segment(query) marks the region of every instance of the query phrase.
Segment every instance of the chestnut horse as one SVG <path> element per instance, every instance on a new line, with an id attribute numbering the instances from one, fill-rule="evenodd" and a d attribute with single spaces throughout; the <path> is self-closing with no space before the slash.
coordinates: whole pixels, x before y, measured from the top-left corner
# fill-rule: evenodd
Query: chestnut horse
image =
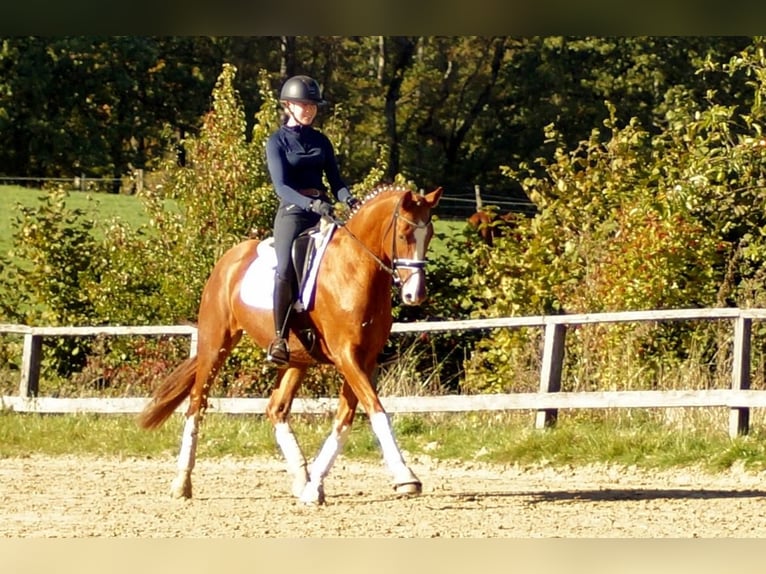
<path id="1" fill-rule="evenodd" d="M 512 212 L 508 212 L 504 214 L 497 214 L 492 211 L 488 211 L 480 209 L 470 216 L 467 220 L 468 225 L 477 231 L 481 239 L 487 246 L 492 247 L 495 239 L 511 233 L 517 227 L 520 214 Z M 518 241 L 522 240 L 519 236 L 514 238 Z"/>
<path id="2" fill-rule="evenodd" d="M 406 464 L 392 432 L 391 424 L 372 382 L 378 356 L 390 335 L 392 323 L 391 281 L 399 286 L 404 305 L 418 305 L 426 298 L 425 274 L 426 252 L 433 233 L 431 212 L 441 198 L 441 187 L 424 195 L 403 187 L 390 185 L 377 188 L 368 194 L 343 225 L 335 229 L 319 264 L 313 304 L 302 311 L 291 311 L 289 338 L 290 364 L 277 370 L 277 385 L 271 395 L 265 412 L 275 428 L 275 437 L 292 478 L 292 493 L 304 503 L 324 503 L 323 481 L 346 440 L 359 403 L 367 414 L 398 494 L 419 494 L 423 485 Z M 172 496 L 192 498 L 191 475 L 195 462 L 198 433 L 214 377 L 244 332 L 264 349 L 274 336 L 272 310 L 245 304 L 240 294 L 244 273 L 256 259 L 258 240 L 246 240 L 227 251 L 217 262 L 203 290 L 198 315 L 197 354 L 185 360 L 160 384 L 137 421 L 146 430 L 158 427 L 189 397 L 178 462 L 178 473 L 171 486 Z M 308 464 L 288 421 L 292 402 L 308 368 L 314 363 L 332 363 L 343 377 L 332 430 L 312 464 Z M 307 330 L 313 334 L 307 341 Z"/>

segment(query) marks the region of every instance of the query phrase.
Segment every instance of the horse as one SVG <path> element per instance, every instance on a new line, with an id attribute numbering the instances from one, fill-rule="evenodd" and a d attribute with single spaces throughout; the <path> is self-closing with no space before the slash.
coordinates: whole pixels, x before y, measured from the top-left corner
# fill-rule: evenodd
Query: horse
<path id="1" fill-rule="evenodd" d="M 442 187 L 424 194 L 401 185 L 388 184 L 376 187 L 365 196 L 347 218 L 334 229 L 318 265 L 313 301 L 305 309 L 291 309 L 288 339 L 290 362 L 277 370 L 276 384 L 267 401 L 266 413 L 292 479 L 291 493 L 305 504 L 324 504 L 325 497 L 323 481 L 346 441 L 358 406 L 363 407 L 378 441 L 397 495 L 416 495 L 422 493 L 422 483 L 405 462 L 373 382 L 378 357 L 389 338 L 392 325 L 392 284 L 397 284 L 404 305 L 420 305 L 426 298 L 425 270 L 427 250 L 434 231 L 430 215 L 442 196 Z M 247 239 L 228 249 L 215 264 L 201 294 L 197 320 L 197 353 L 183 361 L 159 384 L 137 419 L 140 427 L 148 430 L 160 427 L 188 396 L 176 475 L 171 484 L 171 495 L 177 498 L 192 498 L 192 479 L 200 424 L 208 405 L 208 397 L 214 378 L 244 333 L 265 350 L 274 334 L 272 310 L 246 304 L 241 294 L 244 275 L 259 256 L 259 239 Z M 288 421 L 292 402 L 310 365 L 331 363 L 342 376 L 338 404 L 331 430 L 310 467 Z"/>
<path id="2" fill-rule="evenodd" d="M 518 224 L 518 220 L 519 214 L 511 212 L 503 214 L 497 214 L 493 211 L 488 211 L 480 209 L 471 215 L 466 221 L 471 228 L 477 231 L 481 239 L 487 246 L 492 247 L 495 239 L 508 234 L 514 230 Z"/>

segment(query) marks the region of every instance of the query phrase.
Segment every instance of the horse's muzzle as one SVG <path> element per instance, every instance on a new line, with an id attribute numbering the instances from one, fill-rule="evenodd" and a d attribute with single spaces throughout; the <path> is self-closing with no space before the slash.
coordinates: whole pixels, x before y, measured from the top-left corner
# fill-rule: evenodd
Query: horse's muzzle
<path id="1" fill-rule="evenodd" d="M 425 272 L 422 268 L 410 272 L 405 278 L 401 280 L 401 294 L 402 302 L 408 306 L 413 306 L 421 304 L 426 298 L 427 292 L 425 280 Z"/>

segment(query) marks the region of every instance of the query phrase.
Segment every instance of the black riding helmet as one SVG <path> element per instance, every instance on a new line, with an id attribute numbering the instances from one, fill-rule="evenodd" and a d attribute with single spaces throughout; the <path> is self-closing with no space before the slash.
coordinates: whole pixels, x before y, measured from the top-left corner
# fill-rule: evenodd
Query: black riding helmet
<path id="1" fill-rule="evenodd" d="M 321 96 L 321 90 L 319 84 L 311 77 L 304 75 L 297 75 L 286 80 L 282 87 L 279 100 L 286 101 L 312 102 L 320 106 L 328 104 Z"/>

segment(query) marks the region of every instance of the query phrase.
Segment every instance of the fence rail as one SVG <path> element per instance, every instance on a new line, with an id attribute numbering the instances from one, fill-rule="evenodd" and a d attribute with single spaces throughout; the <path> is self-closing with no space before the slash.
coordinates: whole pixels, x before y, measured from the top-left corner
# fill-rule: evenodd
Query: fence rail
<path id="1" fill-rule="evenodd" d="M 706 308 L 497 318 L 407 323 L 394 323 L 391 333 L 459 331 L 481 329 L 536 327 L 545 330 L 538 393 L 398 397 L 384 397 L 386 410 L 393 413 L 529 410 L 535 412 L 535 426 L 540 429 L 554 424 L 560 409 L 721 407 L 730 408 L 729 435 L 734 436 L 748 432 L 751 408 L 766 408 L 766 391 L 750 390 L 752 322 L 766 319 L 766 309 Z M 685 321 L 690 320 L 727 320 L 733 322 L 731 389 L 714 390 L 648 391 L 560 392 L 567 327 L 598 323 Z M 190 337 L 190 356 L 196 352 L 196 327 L 189 326 L 30 327 L 22 325 L 0 324 L 0 333 L 23 335 L 24 341 L 19 395 L 0 397 L 0 408 L 23 412 L 54 413 L 71 412 L 136 413 L 142 410 L 149 398 L 58 398 L 39 396 L 39 382 L 42 341 L 43 337 L 111 335 L 115 336 L 146 335 L 182 335 Z M 264 398 L 212 398 L 209 405 L 212 411 L 236 414 L 264 414 L 268 399 Z M 292 413 L 327 413 L 335 410 L 338 400 L 330 398 L 296 399 Z"/>

